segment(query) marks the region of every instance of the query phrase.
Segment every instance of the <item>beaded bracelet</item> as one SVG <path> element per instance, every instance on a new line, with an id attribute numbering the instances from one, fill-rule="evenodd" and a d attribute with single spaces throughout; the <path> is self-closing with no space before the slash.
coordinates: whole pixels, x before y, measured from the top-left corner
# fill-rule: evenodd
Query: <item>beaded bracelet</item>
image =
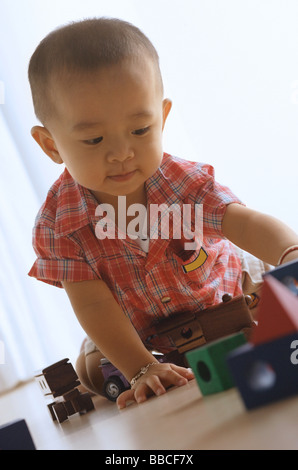
<path id="1" fill-rule="evenodd" d="M 294 251 L 298 250 L 298 245 L 295 245 L 288 247 L 282 254 L 278 261 L 277 266 L 281 265 L 281 264 L 286 256 L 290 253 Z"/>
<path id="2" fill-rule="evenodd" d="M 141 368 L 139 372 L 134 376 L 130 382 L 131 387 L 133 386 L 142 375 L 146 374 L 150 366 L 158 364 L 157 362 L 152 362 Z"/>

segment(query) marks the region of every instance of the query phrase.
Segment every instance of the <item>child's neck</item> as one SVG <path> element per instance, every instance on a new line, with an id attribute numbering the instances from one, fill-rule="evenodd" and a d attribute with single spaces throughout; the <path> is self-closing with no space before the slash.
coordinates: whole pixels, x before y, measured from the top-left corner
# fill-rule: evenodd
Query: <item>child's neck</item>
<path id="1" fill-rule="evenodd" d="M 147 202 L 147 196 L 145 186 L 145 184 L 132 193 L 125 195 L 127 208 L 128 207 L 133 204 L 143 204 L 146 208 Z M 101 193 L 94 191 L 92 192 L 99 204 L 109 204 L 113 206 L 116 211 L 118 207 L 118 196 L 113 195 L 105 193 Z"/>
<path id="2" fill-rule="evenodd" d="M 142 187 L 138 188 L 138 190 L 128 195 L 122 196 L 126 198 L 126 210 L 130 206 L 134 204 L 142 204 L 146 209 L 147 205 L 147 196 L 145 186 L 144 184 Z M 118 196 L 110 195 L 111 194 L 102 193 L 98 194 L 93 192 L 93 193 L 99 204 L 110 204 L 114 208 L 115 214 L 115 222 L 118 227 Z M 126 215 L 126 220 L 128 226 L 130 221 L 134 219 L 135 215 L 131 216 Z"/>

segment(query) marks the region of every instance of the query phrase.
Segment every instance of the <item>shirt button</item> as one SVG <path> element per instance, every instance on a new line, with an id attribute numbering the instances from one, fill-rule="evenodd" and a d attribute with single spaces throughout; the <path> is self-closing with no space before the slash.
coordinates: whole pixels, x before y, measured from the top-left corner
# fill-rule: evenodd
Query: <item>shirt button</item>
<path id="1" fill-rule="evenodd" d="M 164 296 L 161 300 L 162 303 L 167 303 L 171 301 L 171 298 L 167 296 Z"/>

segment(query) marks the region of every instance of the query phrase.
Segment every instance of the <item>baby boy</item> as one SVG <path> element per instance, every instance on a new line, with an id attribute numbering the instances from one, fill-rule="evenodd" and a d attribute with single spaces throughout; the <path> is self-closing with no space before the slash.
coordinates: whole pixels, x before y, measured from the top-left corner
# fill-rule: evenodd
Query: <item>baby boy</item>
<path id="1" fill-rule="evenodd" d="M 77 364 L 77 372 L 82 383 L 91 391 L 100 394 L 103 380 L 98 367 L 103 356 L 109 359 L 132 384 L 131 389 L 122 393 L 118 399 L 118 407 L 123 408 L 128 400 L 145 401 L 149 395 L 161 395 L 172 385 L 182 385 L 194 377 L 191 371 L 173 363 L 159 363 L 152 353 L 154 349 L 167 353 L 173 350 L 173 344 L 156 334 L 156 326 L 160 320 L 178 312 L 192 312 L 220 302 L 223 294 L 228 293 L 234 296 L 242 293 L 242 268 L 237 247 L 272 265 L 298 258 L 298 236 L 280 221 L 245 207 L 231 191 L 214 180 L 214 170 L 210 165 L 191 162 L 165 154 L 162 148 L 162 134 L 172 103 L 165 97 L 157 52 L 149 40 L 138 28 L 122 20 L 100 18 L 76 22 L 53 31 L 39 44 L 30 61 L 29 76 L 36 115 L 42 125 L 33 127 L 32 135 L 45 153 L 56 163 L 66 165 L 62 175 L 52 186 L 36 220 L 33 237 L 33 243 L 37 258 L 30 272 L 31 276 L 65 289 L 78 319 L 88 336 Z M 172 213 L 175 224 L 165 234 L 156 221 L 148 226 L 148 216 L 155 207 L 161 208 L 162 216 L 175 206 L 176 214 L 184 215 L 183 208 L 191 208 L 191 215 L 180 226 L 188 225 L 188 231 L 178 231 L 179 219 Z M 202 206 L 200 238 L 195 234 L 197 206 Z M 142 217 L 136 217 L 135 207 L 143 207 Z"/>

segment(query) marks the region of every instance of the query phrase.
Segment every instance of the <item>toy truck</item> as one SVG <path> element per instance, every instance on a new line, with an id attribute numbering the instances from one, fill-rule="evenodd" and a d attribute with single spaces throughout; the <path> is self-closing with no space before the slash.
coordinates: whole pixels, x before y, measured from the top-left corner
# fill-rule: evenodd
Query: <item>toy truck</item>
<path id="1" fill-rule="evenodd" d="M 103 391 L 104 396 L 111 401 L 116 401 L 119 395 L 124 391 L 130 388 L 130 384 L 120 371 L 106 358 L 102 358 L 100 366 L 104 378 Z"/>
<path id="2" fill-rule="evenodd" d="M 106 358 L 102 358 L 100 366 L 104 379 L 103 389 L 102 392 L 105 397 L 111 401 L 116 401 L 119 395 L 124 391 L 130 388 L 130 384 L 123 374 Z M 167 362 L 167 356 L 159 353 L 152 354 L 161 362 Z"/>
<path id="3" fill-rule="evenodd" d="M 64 359 L 44 369 L 34 377 L 39 384 L 41 390 L 45 397 L 51 397 L 55 399 L 55 401 L 47 405 L 50 412 L 52 419 L 61 423 L 68 419 L 68 417 L 78 413 L 83 414 L 94 409 L 94 407 L 91 396 L 88 392 L 82 394 L 77 388 L 80 384 L 78 377 L 69 359 Z"/>

